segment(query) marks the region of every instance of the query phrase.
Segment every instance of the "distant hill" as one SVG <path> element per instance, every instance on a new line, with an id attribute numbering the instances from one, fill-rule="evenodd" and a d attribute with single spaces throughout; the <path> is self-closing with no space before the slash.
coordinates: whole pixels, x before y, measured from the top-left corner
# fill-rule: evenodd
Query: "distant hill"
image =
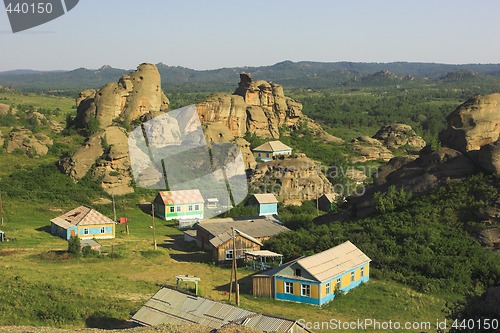
<path id="1" fill-rule="evenodd" d="M 379 63 L 336 62 L 328 63 L 304 61 L 300 62 L 284 61 L 270 66 L 222 68 L 213 70 L 197 70 L 176 66 L 169 66 L 159 62 L 157 66 L 162 78 L 162 83 L 167 91 L 179 89 L 180 86 L 202 91 L 211 91 L 230 90 L 234 85 L 234 75 L 243 72 L 251 72 L 255 79 L 264 79 L 268 81 L 278 81 L 289 88 L 303 88 L 320 89 L 329 88 L 360 80 L 364 83 L 376 84 L 379 77 L 375 73 L 394 73 L 395 76 L 436 79 L 454 79 L 463 77 L 463 73 L 472 73 L 479 76 L 500 76 L 500 64 L 477 64 L 457 65 L 430 63 L 411 63 L 407 62 Z M 4 72 L 0 72 L 0 85 L 16 88 L 21 90 L 40 91 L 63 90 L 67 91 L 101 87 L 108 82 L 117 80 L 124 74 L 128 73 L 132 69 L 120 69 L 104 66 L 96 70 L 92 69 L 80 68 L 70 71 L 48 71 L 16 70 Z M 387 83 L 389 78 L 383 76 L 382 81 Z M 365 80 L 360 79 L 368 76 L 372 76 Z M 457 75 L 453 73 L 462 73 Z"/>

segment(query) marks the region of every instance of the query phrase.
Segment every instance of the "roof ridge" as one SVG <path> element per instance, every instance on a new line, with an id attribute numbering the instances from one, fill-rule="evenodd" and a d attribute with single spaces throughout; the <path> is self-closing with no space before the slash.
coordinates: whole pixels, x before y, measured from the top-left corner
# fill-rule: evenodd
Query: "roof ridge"
<path id="1" fill-rule="evenodd" d="M 76 208 L 77 209 L 81 207 L 84 207 L 89 209 L 81 218 L 77 223 L 74 224 L 77 226 L 78 226 L 93 209 L 94 211 L 94 209 L 90 207 L 85 205 L 81 205 L 80 207 Z"/>

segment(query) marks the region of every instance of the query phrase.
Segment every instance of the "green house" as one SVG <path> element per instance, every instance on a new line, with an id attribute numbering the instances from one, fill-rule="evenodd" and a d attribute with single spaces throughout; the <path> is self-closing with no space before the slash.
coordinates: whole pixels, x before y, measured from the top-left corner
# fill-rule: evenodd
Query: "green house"
<path id="1" fill-rule="evenodd" d="M 155 215 L 165 220 L 180 219 L 203 219 L 204 213 L 204 200 L 199 190 L 196 189 L 192 190 L 166 191 L 159 192 L 153 202 L 155 210 Z"/>

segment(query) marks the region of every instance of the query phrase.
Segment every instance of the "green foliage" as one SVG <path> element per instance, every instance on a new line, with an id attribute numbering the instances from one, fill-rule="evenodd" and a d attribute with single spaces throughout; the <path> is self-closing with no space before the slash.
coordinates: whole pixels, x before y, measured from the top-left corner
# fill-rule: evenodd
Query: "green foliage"
<path id="1" fill-rule="evenodd" d="M 81 244 L 80 240 L 78 236 L 70 236 L 70 238 L 68 241 L 68 252 L 73 255 L 78 256 L 81 254 Z"/>
<path id="2" fill-rule="evenodd" d="M 447 306 L 447 316 L 451 323 L 451 328 L 450 333 L 460 333 L 464 332 L 471 333 L 498 332 L 498 328 L 500 324 L 499 314 L 496 309 L 486 302 L 482 296 L 478 295 L 469 295 L 465 300 L 452 303 Z M 497 320 L 496 324 L 491 321 L 495 319 Z M 472 319 L 474 323 L 467 322 Z M 489 329 L 485 324 L 490 324 Z"/>
<path id="3" fill-rule="evenodd" d="M 312 224 L 292 232 L 278 235 L 265 243 L 266 248 L 284 255 L 286 259 L 291 259 L 325 250 L 349 239 L 372 259 L 373 273 L 380 277 L 391 279 L 410 285 L 423 292 L 442 290 L 464 293 L 471 290 L 500 284 L 500 258 L 490 251 L 484 248 L 469 235 L 476 232 L 481 226 L 477 219 L 476 212 L 495 201 L 499 192 L 496 186 L 496 178 L 479 175 L 449 187 L 442 187 L 423 197 L 415 198 L 394 210 L 363 219 L 319 225 Z"/>
<path id="4" fill-rule="evenodd" d="M 88 136 L 89 136 L 93 135 L 99 131 L 100 127 L 100 123 L 98 119 L 96 118 L 92 118 L 88 121 L 87 125 L 87 129 L 86 131 Z"/>
<path id="5" fill-rule="evenodd" d="M 386 193 L 382 193 L 378 192 L 374 194 L 374 198 L 376 206 L 376 209 L 380 212 L 384 213 L 393 211 L 399 208 L 406 206 L 411 198 L 411 194 L 409 191 L 408 193 L 402 188 L 398 191 L 395 186 L 390 186 Z"/>

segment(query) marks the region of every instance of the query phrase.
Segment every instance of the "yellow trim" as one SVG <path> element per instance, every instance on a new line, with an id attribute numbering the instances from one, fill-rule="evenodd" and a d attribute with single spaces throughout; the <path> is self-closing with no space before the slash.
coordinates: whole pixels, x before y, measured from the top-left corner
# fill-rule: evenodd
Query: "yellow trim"
<path id="1" fill-rule="evenodd" d="M 276 292 L 279 293 L 284 293 L 284 281 L 282 280 L 277 280 L 276 283 Z"/>
<path id="2" fill-rule="evenodd" d="M 301 292 L 301 286 L 299 282 L 293 282 L 294 294 L 296 296 L 300 296 Z"/>
<path id="3" fill-rule="evenodd" d="M 348 286 L 351 282 L 350 273 L 346 273 L 348 274 L 344 274 L 341 279 L 341 288 L 344 288 Z"/>
<path id="4" fill-rule="evenodd" d="M 317 284 L 312 284 L 310 288 L 311 293 L 311 297 L 316 299 L 320 298 L 319 295 L 319 289 Z"/>
<path id="5" fill-rule="evenodd" d="M 326 289 L 327 283 L 326 283 L 322 285 L 321 286 L 321 297 L 319 298 L 323 298 L 327 296 Z M 330 284 L 330 291 L 332 287 L 331 286 L 331 281 Z"/>

